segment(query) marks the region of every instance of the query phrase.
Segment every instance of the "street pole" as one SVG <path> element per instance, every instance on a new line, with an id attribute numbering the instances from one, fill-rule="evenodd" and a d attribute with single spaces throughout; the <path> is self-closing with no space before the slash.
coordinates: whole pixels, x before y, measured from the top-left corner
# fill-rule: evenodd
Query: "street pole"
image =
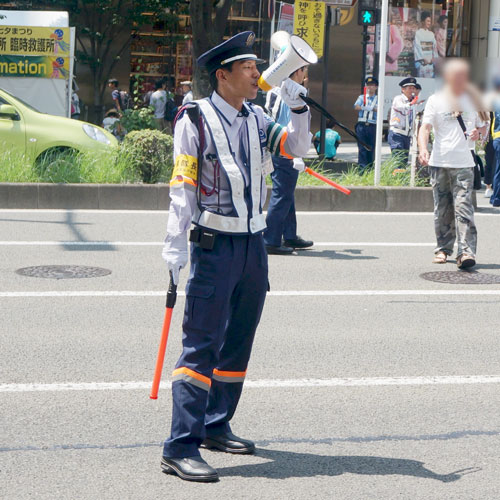
<path id="1" fill-rule="evenodd" d="M 384 115 L 385 87 L 385 75 L 386 61 L 387 43 L 388 21 L 388 4 L 389 0 L 382 0 L 382 6 L 380 24 L 380 34 L 379 75 L 378 107 L 377 118 L 376 140 L 375 153 L 375 170 L 374 181 L 375 185 L 379 185 L 381 176 L 382 146 L 383 127 Z"/>
<path id="2" fill-rule="evenodd" d="M 362 65 L 361 88 L 361 93 L 364 93 L 365 82 L 367 74 L 366 68 L 367 50 L 369 36 L 368 34 L 368 30 L 366 25 L 363 26 L 363 30 L 362 53 Z"/>
<path id="3" fill-rule="evenodd" d="M 330 37 L 331 13 L 331 8 L 328 4 L 326 7 L 326 19 L 323 54 L 323 75 L 322 98 L 322 106 L 327 110 L 328 88 L 328 78 L 329 56 Z M 324 157 L 325 153 L 326 118 L 322 113 L 321 117 L 320 138 L 320 149 L 319 153 L 320 157 Z"/>

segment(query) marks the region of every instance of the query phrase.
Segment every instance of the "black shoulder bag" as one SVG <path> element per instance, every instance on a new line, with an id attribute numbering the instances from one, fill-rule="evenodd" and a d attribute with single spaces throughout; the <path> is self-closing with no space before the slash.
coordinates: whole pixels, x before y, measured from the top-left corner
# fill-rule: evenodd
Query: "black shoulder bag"
<path id="1" fill-rule="evenodd" d="M 482 180 L 481 180 L 484 175 L 484 170 L 482 166 L 482 162 L 475 152 L 474 150 L 470 150 L 473 158 L 474 164 L 474 184 L 473 186 L 474 190 L 480 190 L 482 187 Z M 458 114 L 457 119 L 464 134 L 465 139 L 468 147 L 468 140 L 466 128 L 462 115 L 463 114 Z"/>

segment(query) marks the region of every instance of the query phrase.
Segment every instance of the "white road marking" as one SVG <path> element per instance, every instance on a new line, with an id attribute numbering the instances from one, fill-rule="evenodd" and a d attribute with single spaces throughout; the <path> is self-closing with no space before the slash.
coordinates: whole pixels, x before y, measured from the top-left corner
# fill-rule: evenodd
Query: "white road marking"
<path id="1" fill-rule="evenodd" d="M 59 246 L 82 247 L 96 246 L 101 247 L 136 246 L 140 247 L 147 246 L 163 246 L 165 242 L 159 241 L 69 241 L 20 241 L 12 240 L 10 241 L 0 241 L 0 246 Z M 435 247 L 435 243 L 411 242 L 316 242 L 313 247 L 337 247 L 341 246 L 354 247 Z"/>
<path id="2" fill-rule="evenodd" d="M 82 209 L 0 209 L 0 213 L 60 213 L 64 214 L 68 213 L 97 214 L 128 214 L 149 215 L 154 214 L 163 216 L 168 214 L 168 210 L 124 210 Z M 296 211 L 297 215 L 317 216 L 320 215 L 336 215 L 340 216 L 353 215 L 361 215 L 365 216 L 369 215 L 382 216 L 432 216 L 433 212 L 399 212 L 343 211 Z M 475 216 L 496 216 L 500 215 L 500 209 L 497 213 L 488 213 L 476 212 Z M 484 208 L 491 208 L 485 206 Z"/>
<path id="3" fill-rule="evenodd" d="M 271 379 L 251 380 L 245 381 L 245 387 L 252 388 L 299 388 L 322 387 L 363 387 L 386 386 L 418 386 L 441 385 L 465 385 L 496 384 L 500 383 L 500 376 L 490 375 L 468 375 L 464 376 L 427 376 L 405 377 L 371 377 L 349 378 L 311 379 Z M 85 382 L 51 383 L 28 383 L 22 384 L 10 383 L 0 384 L 0 392 L 49 392 L 82 391 L 144 390 L 151 388 L 151 381 L 130 381 L 128 382 Z M 171 382 L 166 381 L 161 383 L 162 390 L 171 388 Z"/>
<path id="4" fill-rule="evenodd" d="M 362 296 L 482 296 L 500 296 L 500 289 L 438 289 L 424 290 L 418 289 L 414 290 L 306 290 L 272 291 L 266 295 L 273 297 L 339 297 Z M 101 291 L 82 290 L 84 291 L 28 291 L 0 292 L 0 298 L 50 298 L 73 297 L 152 297 L 165 296 L 166 291 L 125 291 L 121 290 Z M 184 296 L 185 292 L 179 291 L 177 296 Z"/>

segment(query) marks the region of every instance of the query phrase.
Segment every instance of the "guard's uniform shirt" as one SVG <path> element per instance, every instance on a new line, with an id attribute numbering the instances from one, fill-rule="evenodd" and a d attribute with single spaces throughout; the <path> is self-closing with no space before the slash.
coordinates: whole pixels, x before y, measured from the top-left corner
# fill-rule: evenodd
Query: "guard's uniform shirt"
<path id="1" fill-rule="evenodd" d="M 389 127 L 388 142 L 390 147 L 398 162 L 397 167 L 406 168 L 408 161 L 409 151 L 411 143 L 411 135 L 415 112 L 415 106 L 411 102 L 403 93 L 394 98 L 391 109 Z"/>
<path id="2" fill-rule="evenodd" d="M 167 457 L 189 457 L 199 455 L 199 446 L 206 436 L 214 436 L 231 430 L 229 424 L 240 398 L 254 336 L 262 311 L 268 286 L 267 256 L 262 235 L 262 209 L 265 199 L 265 154 L 274 153 L 288 157 L 305 155 L 309 147 L 311 136 L 309 132 L 310 114 L 308 110 L 299 114 L 292 111 L 290 123 L 285 128 L 273 121 L 260 107 L 245 103 L 241 111 L 235 109 L 214 92 L 210 98 L 199 103 L 203 119 L 203 146 L 201 170 L 201 200 L 197 201 L 197 175 L 200 140 L 197 123 L 193 123 L 188 113 L 184 111 L 176 124 L 174 138 L 174 169 L 170 192 L 171 199 L 166 246 L 169 252 L 182 251 L 187 247 L 187 232 L 192 222 L 217 233 L 211 251 L 192 243 L 190 275 L 186 289 L 186 300 L 183 324 L 183 350 L 173 373 L 173 408 L 171 436 L 165 441 L 163 455 Z"/>
<path id="3" fill-rule="evenodd" d="M 376 131 L 378 100 L 378 95 L 369 96 L 364 94 L 359 96 L 354 104 L 354 108 L 358 106 L 362 108 L 358 114 L 358 121 L 355 128 L 356 134 L 363 142 L 372 147 L 371 151 L 365 148 L 362 144 L 358 142 L 358 163 L 363 170 L 369 167 L 373 164 L 376 138 Z"/>
<path id="4" fill-rule="evenodd" d="M 365 102 L 365 95 L 360 95 L 355 102 L 354 107 L 358 106 L 362 108 L 359 112 L 358 117 L 358 122 L 372 124 L 376 125 L 377 121 L 377 113 L 376 109 L 378 105 L 378 95 L 366 96 L 366 105 Z"/>

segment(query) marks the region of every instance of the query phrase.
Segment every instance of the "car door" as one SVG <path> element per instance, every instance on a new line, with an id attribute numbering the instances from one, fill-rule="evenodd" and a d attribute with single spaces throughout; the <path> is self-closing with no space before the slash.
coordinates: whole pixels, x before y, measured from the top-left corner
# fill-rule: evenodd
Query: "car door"
<path id="1" fill-rule="evenodd" d="M 21 154 L 26 154 L 26 141 L 25 126 L 22 115 L 18 112 L 18 116 L 14 117 L 0 114 L 0 148 L 4 151 L 14 151 Z M 7 105 L 12 105 L 12 103 L 8 102 L 1 97 L 0 98 L 0 105 L 6 104 Z"/>

